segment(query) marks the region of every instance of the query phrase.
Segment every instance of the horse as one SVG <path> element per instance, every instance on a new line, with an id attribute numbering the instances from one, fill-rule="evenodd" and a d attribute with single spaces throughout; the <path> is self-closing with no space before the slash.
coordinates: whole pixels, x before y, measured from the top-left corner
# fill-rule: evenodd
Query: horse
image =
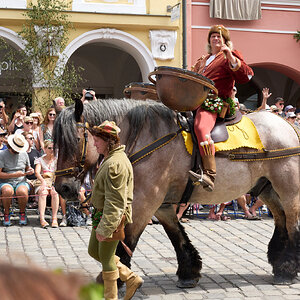
<path id="1" fill-rule="evenodd" d="M 122 143 L 126 145 L 126 151 L 129 156 L 152 142 L 171 133 L 177 133 L 179 128 L 176 118 L 176 113 L 162 104 L 151 100 L 141 101 L 126 99 L 109 99 L 107 100 L 95 100 L 83 105 L 80 101 L 62 111 L 54 123 L 54 144 L 58 154 L 57 169 L 58 175 L 55 180 L 55 188 L 61 196 L 67 200 L 77 199 L 79 187 L 85 176 L 97 163 L 98 155 L 87 127 L 98 125 L 105 120 L 115 121 L 121 129 L 120 137 Z M 268 246 L 268 260 L 273 269 L 273 279 L 275 284 L 291 284 L 296 277 L 299 270 L 300 246 L 299 216 L 300 212 L 299 191 L 299 155 L 287 156 L 280 159 L 248 161 L 234 161 L 216 155 L 217 174 L 214 191 L 208 192 L 199 186 L 194 187 L 189 203 L 217 204 L 235 199 L 253 189 L 268 207 L 274 218 L 275 229 Z M 179 267 L 176 273 L 178 277 L 177 286 L 183 288 L 195 287 L 201 277 L 202 259 L 190 240 L 175 214 L 174 205 L 179 203 L 188 181 L 188 171 L 192 165 L 191 157 L 186 150 L 181 134 L 175 134 L 173 140 L 133 164 L 134 176 L 133 223 L 126 226 L 125 230 L 126 236 L 124 242 L 133 252 L 150 218 L 155 215 L 163 227 L 175 250 Z M 280 117 L 266 111 L 259 111 L 246 115 L 255 125 L 265 149 L 269 150 L 299 147 L 299 135 L 289 123 Z M 122 262 L 129 266 L 131 258 L 120 244 L 117 250 Z M 243 148 L 246 152 L 251 150 Z"/>

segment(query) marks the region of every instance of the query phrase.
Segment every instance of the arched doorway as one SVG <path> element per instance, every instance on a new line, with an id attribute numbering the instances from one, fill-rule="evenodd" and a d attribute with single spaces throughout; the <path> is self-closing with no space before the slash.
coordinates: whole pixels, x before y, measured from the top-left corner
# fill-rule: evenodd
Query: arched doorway
<path id="1" fill-rule="evenodd" d="M 122 31 L 114 29 L 103 28 L 96 30 L 90 31 L 83 34 L 72 41 L 61 55 L 58 61 L 58 66 L 65 65 L 70 62 L 77 67 L 80 66 L 84 67 L 83 76 L 85 80 L 81 88 L 91 87 L 95 89 L 97 96 L 104 98 L 111 97 L 119 98 L 123 96 L 122 92 L 126 84 L 135 81 L 144 82 L 148 82 L 148 75 L 154 68 L 156 64 L 149 49 L 138 39 L 132 35 Z M 75 92 L 82 92 L 80 90 Z"/>
<path id="2" fill-rule="evenodd" d="M 31 95 L 28 91 L 32 85 L 32 80 L 31 67 L 27 66 L 26 68 L 20 63 L 25 61 L 22 51 L 24 48 L 24 44 L 16 32 L 4 27 L 0 27 L 0 91 L 0 98 L 4 100 L 6 104 L 6 113 L 10 115 L 14 112 L 18 104 L 25 103 L 30 109 L 31 105 Z"/>
<path id="3" fill-rule="evenodd" d="M 300 73 L 296 70 L 294 70 L 285 66 L 265 63 L 252 65 L 254 76 L 249 83 L 240 85 L 241 84 L 236 84 L 238 91 L 237 97 L 238 97 L 240 102 L 246 104 L 247 107 L 251 109 L 255 109 L 261 105 L 262 97 L 262 89 L 267 86 L 272 94 L 268 101 L 268 105 L 274 104 L 276 97 L 281 97 L 285 100 L 285 104 L 290 104 L 296 107 L 300 107 Z"/>

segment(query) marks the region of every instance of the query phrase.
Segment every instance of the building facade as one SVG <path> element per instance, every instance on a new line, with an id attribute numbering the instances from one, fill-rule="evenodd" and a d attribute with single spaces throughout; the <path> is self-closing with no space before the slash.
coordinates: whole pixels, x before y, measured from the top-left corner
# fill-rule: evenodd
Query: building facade
<path id="1" fill-rule="evenodd" d="M 69 62 L 84 69 L 83 74 L 85 81 L 85 86 L 80 87 L 77 92 L 81 92 L 82 88 L 90 87 L 94 89 L 98 97 L 104 98 L 113 97 L 117 98 L 121 97 L 125 85 L 131 82 L 148 82 L 148 74 L 158 65 L 173 66 L 180 66 L 182 62 L 182 37 L 181 32 L 182 23 L 181 18 L 171 18 L 171 8 L 177 4 L 176 0 L 163 1 L 159 0 L 74 0 L 70 2 L 68 14 L 73 27 L 70 31 L 68 43 L 64 50 L 58 54 L 57 66 L 64 66 Z M 24 12 L 28 6 L 30 0 L 0 0 L 0 36 L 10 45 L 16 49 L 22 49 L 24 45 L 18 34 L 22 25 L 25 21 Z M 17 84 L 13 84 L 8 75 L 16 71 L 14 62 L 2 61 L 0 55 L 0 97 L 5 98 L 12 109 L 22 90 L 14 90 Z M 12 76 L 13 80 L 19 79 Z M 40 85 L 35 88 L 42 88 Z"/>
<path id="2" fill-rule="evenodd" d="M 300 28 L 300 1 L 292 0 L 280 1 L 272 0 L 268 1 L 258 0 L 245 1 L 239 0 L 187 0 L 187 37 L 188 69 L 192 66 L 200 56 L 206 53 L 207 37 L 209 29 L 213 24 L 222 24 L 230 30 L 231 39 L 235 48 L 241 52 L 245 60 L 253 69 L 255 74 L 252 80 L 247 85 L 237 85 L 239 100 L 253 109 L 260 105 L 262 88 L 268 87 L 272 93 L 268 104 L 273 104 L 276 97 L 283 97 L 288 104 L 300 107 L 300 44 L 292 37 Z M 238 3 L 239 11 L 234 11 Z"/>

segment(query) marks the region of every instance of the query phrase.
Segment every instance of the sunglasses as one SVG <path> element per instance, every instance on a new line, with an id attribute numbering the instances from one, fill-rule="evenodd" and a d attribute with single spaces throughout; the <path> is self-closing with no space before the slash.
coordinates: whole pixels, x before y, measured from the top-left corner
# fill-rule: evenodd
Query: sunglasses
<path id="1" fill-rule="evenodd" d="M 33 125 L 33 122 L 25 122 L 25 124 L 29 125 Z"/>
<path id="2" fill-rule="evenodd" d="M 33 137 L 29 137 L 25 139 L 31 140 L 35 140 L 34 139 Z"/>
<path id="3" fill-rule="evenodd" d="M 49 112 L 49 116 L 56 116 L 56 114 L 50 113 Z"/>
<path id="4" fill-rule="evenodd" d="M 284 106 L 284 103 L 279 103 L 280 106 Z"/>
<path id="5" fill-rule="evenodd" d="M 47 149 L 52 150 L 53 150 L 53 147 L 47 147 Z"/>

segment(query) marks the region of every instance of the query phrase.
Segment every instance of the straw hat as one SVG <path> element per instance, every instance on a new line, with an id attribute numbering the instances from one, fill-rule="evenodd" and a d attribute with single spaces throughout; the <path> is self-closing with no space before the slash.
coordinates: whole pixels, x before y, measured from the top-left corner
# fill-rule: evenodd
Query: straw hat
<path id="1" fill-rule="evenodd" d="M 29 145 L 25 138 L 22 134 L 12 134 L 14 135 L 9 135 L 7 139 L 7 142 L 11 148 L 15 151 L 19 153 L 24 152 L 26 152 L 28 149 Z"/>

